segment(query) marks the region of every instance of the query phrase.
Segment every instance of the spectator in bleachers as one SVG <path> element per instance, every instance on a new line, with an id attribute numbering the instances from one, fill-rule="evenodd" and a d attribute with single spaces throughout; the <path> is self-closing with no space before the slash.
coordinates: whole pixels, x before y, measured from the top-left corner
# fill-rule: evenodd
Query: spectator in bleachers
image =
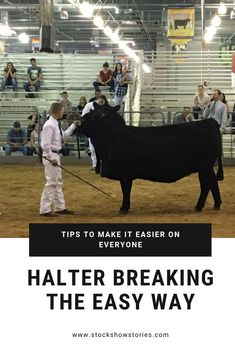
<path id="1" fill-rule="evenodd" d="M 193 111 L 194 119 L 198 119 L 198 112 L 199 112 L 203 113 L 204 109 L 205 109 L 209 102 L 209 97 L 204 91 L 204 87 L 203 85 L 199 85 L 198 87 L 198 91 L 195 96 L 194 99 L 194 104 Z"/>
<path id="2" fill-rule="evenodd" d="M 29 116 L 28 117 L 29 122 L 27 130 L 27 139 L 29 142 L 31 135 L 31 133 L 34 129 L 36 124 L 39 122 L 41 123 L 42 119 L 42 117 L 38 112 L 37 108 L 33 108 L 31 115 Z"/>
<path id="3" fill-rule="evenodd" d="M 87 103 L 86 97 L 85 96 L 81 96 L 79 100 L 79 105 L 78 103 L 77 109 L 80 115 L 82 115 L 82 112 L 84 108 Z"/>
<path id="4" fill-rule="evenodd" d="M 177 124 L 182 123 L 189 122 L 193 120 L 190 109 L 189 107 L 184 107 L 184 110 L 180 113 L 176 114 L 173 120 L 173 124 Z"/>
<path id="5" fill-rule="evenodd" d="M 68 94 L 65 90 L 62 94 L 62 100 L 59 102 L 63 105 L 64 109 L 63 119 L 65 119 L 67 116 L 72 110 L 72 102 L 69 100 L 68 95 Z"/>
<path id="6" fill-rule="evenodd" d="M 232 120 L 231 122 L 232 126 L 231 124 L 232 128 L 232 132 L 234 135 L 235 131 L 235 102 L 233 106 L 233 111 L 231 115 L 232 115 Z"/>
<path id="7" fill-rule="evenodd" d="M 89 102 L 93 102 L 102 96 L 102 93 L 99 88 L 96 90 L 95 91 L 95 96 L 89 99 Z"/>
<path id="8" fill-rule="evenodd" d="M 118 74 L 122 74 L 122 65 L 121 63 L 117 63 L 115 66 L 113 73 L 114 86 L 114 90 L 115 90 L 117 83 L 116 79 Z"/>
<path id="9" fill-rule="evenodd" d="M 38 91 L 40 88 L 40 86 L 42 78 L 42 71 L 41 67 L 38 67 L 37 64 L 35 57 L 30 59 L 31 66 L 28 68 L 27 73 L 28 80 L 29 81 L 25 82 L 24 87 L 25 91 L 30 92 Z"/>
<path id="10" fill-rule="evenodd" d="M 6 67 L 5 68 L 3 72 L 2 87 L 3 90 L 5 90 L 6 86 L 12 86 L 14 93 L 17 89 L 17 82 L 16 77 L 17 71 L 12 62 L 8 62 Z"/>
<path id="11" fill-rule="evenodd" d="M 14 121 L 13 127 L 8 131 L 7 140 L 7 144 L 5 147 L 5 154 L 7 155 L 11 155 L 11 152 L 21 151 L 24 155 L 27 155 L 27 149 L 26 145 L 27 141 L 27 135 L 26 130 L 21 128 L 21 126 L 20 122 L 16 121 L 15 123 Z"/>
<path id="12" fill-rule="evenodd" d="M 30 140 L 30 150 L 32 151 L 32 155 L 34 153 L 41 155 L 42 151 L 40 145 L 40 141 L 41 125 L 37 123 L 36 123 L 32 132 L 31 131 Z M 28 149 L 28 153 L 29 155 L 29 151 Z"/>
<path id="13" fill-rule="evenodd" d="M 114 83 L 111 69 L 109 67 L 108 61 L 103 64 L 103 69 L 101 70 L 99 74 L 98 81 L 93 82 L 93 83 L 95 90 L 99 90 L 99 86 L 109 86 L 110 88 L 110 92 L 114 92 Z"/>
<path id="14" fill-rule="evenodd" d="M 128 66 L 126 65 L 125 64 L 122 68 L 122 73 L 118 74 L 116 78 L 117 84 L 115 90 L 115 104 L 121 106 L 121 105 L 124 101 L 128 89 L 128 85 L 133 83 L 132 80 L 132 78 L 129 72 L 128 71 Z"/>
<path id="15" fill-rule="evenodd" d="M 221 92 L 220 101 L 226 105 L 227 109 L 228 120 L 230 117 L 229 113 L 229 109 L 228 100 L 227 102 L 225 94 Z"/>

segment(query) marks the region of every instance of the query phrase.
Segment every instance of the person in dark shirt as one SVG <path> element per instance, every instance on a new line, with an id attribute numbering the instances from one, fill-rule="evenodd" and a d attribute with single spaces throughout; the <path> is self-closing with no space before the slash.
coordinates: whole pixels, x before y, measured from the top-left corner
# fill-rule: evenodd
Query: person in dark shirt
<path id="1" fill-rule="evenodd" d="M 21 126 L 20 122 L 16 121 L 15 123 L 14 121 L 13 127 L 8 131 L 7 140 L 7 144 L 5 147 L 5 154 L 7 155 L 11 155 L 11 152 L 20 151 L 25 155 L 27 155 L 27 147 L 25 146 L 27 142 L 27 134 L 25 130 L 21 128 Z"/>
<path id="2" fill-rule="evenodd" d="M 5 90 L 6 86 L 12 86 L 14 92 L 15 91 L 17 90 L 17 84 L 16 75 L 17 71 L 14 66 L 12 62 L 8 62 L 6 67 L 3 72 L 2 87 L 3 90 Z"/>
<path id="3" fill-rule="evenodd" d="M 113 73 L 114 87 L 114 91 L 115 89 L 117 84 L 117 80 L 116 79 L 118 74 L 122 74 L 122 65 L 121 63 L 117 63 L 115 66 Z"/>
<path id="4" fill-rule="evenodd" d="M 95 91 L 95 96 L 89 99 L 89 102 L 93 102 L 102 96 L 102 92 L 98 89 L 96 90 Z"/>
<path id="5" fill-rule="evenodd" d="M 28 80 L 24 85 L 24 87 L 25 91 L 30 92 L 38 91 L 40 88 L 40 86 L 42 78 L 42 71 L 41 67 L 38 67 L 37 64 L 35 57 L 30 59 L 31 66 L 28 68 L 27 73 Z"/>
<path id="6" fill-rule="evenodd" d="M 98 81 L 93 82 L 93 83 L 95 90 L 98 90 L 99 88 L 99 86 L 110 86 L 110 92 L 114 92 L 114 83 L 111 69 L 109 67 L 108 61 L 103 64 L 103 69 L 100 71 Z"/>

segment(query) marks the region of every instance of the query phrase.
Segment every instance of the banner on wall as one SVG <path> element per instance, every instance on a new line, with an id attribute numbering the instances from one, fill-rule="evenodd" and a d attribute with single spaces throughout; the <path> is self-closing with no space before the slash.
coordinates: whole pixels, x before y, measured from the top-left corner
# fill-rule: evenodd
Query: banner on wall
<path id="1" fill-rule="evenodd" d="M 183 38 L 192 39 L 194 35 L 195 12 L 195 8 L 170 8 L 172 9 L 168 9 L 167 22 L 167 36 L 169 39 L 174 38 Z"/>

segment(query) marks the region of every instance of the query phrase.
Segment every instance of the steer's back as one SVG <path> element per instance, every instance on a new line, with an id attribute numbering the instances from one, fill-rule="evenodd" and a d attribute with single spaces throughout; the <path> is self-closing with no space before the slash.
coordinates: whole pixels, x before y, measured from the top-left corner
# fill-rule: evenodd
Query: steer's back
<path id="1" fill-rule="evenodd" d="M 139 178 L 149 180 L 163 182 L 173 182 L 210 165 L 212 166 L 219 154 L 220 148 L 220 140 L 219 127 L 216 121 L 212 119 L 182 124 L 147 128 L 125 127 L 120 128 L 116 133 L 115 138 L 110 141 L 109 152 L 103 159 L 102 176 L 114 179 L 119 179 L 125 177 L 129 177 L 133 179 Z"/>

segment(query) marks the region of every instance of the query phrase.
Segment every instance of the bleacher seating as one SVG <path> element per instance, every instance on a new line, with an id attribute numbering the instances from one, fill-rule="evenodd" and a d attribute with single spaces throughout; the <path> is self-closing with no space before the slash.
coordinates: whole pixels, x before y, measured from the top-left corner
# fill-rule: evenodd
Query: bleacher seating
<path id="1" fill-rule="evenodd" d="M 51 103 L 62 99 L 60 94 L 64 91 L 68 91 L 70 100 L 72 101 L 73 106 L 77 107 L 80 96 L 85 96 L 88 100 L 94 96 L 94 92 L 93 81 L 97 79 L 97 76 L 104 62 L 108 60 L 111 68 L 114 64 L 114 57 L 110 55 L 92 55 L 84 54 L 80 55 L 66 54 L 65 55 L 55 54 L 38 53 L 36 54 L 12 54 L 0 55 L 0 70 L 2 73 L 8 61 L 12 61 L 17 70 L 18 92 L 15 94 L 11 89 L 7 89 L 6 92 L 0 92 L 0 146 L 5 145 L 6 141 L 7 130 L 12 127 L 13 122 L 17 120 L 21 122 L 22 127 L 26 128 L 28 124 L 27 118 L 31 113 L 33 107 L 37 107 L 40 114 L 44 112 L 48 112 Z M 29 60 L 32 57 L 36 58 L 38 66 L 42 67 L 43 75 L 43 79 L 40 90 L 36 95 L 36 97 L 26 98 L 26 94 L 23 88 L 23 85 L 27 78 L 27 69 L 30 65 Z M 101 89 L 109 100 L 110 104 L 113 104 L 113 95 L 110 95 L 107 87 Z M 84 147 L 83 139 L 80 148 Z M 75 149 L 76 147 L 76 141 L 74 140 Z"/>

